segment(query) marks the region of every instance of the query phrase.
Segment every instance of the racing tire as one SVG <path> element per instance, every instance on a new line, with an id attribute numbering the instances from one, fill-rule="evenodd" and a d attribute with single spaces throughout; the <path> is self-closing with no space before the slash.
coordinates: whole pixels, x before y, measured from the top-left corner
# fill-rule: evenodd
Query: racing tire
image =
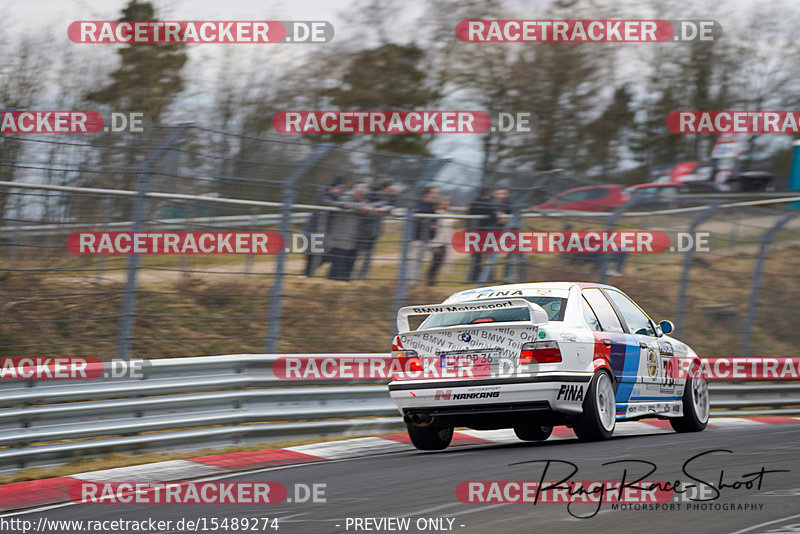
<path id="1" fill-rule="evenodd" d="M 612 435 L 615 428 L 616 416 L 616 403 L 614 385 L 610 374 L 604 370 L 600 370 L 593 376 L 583 403 L 583 413 L 578 417 L 573 425 L 574 432 L 581 441 L 597 441 L 609 439 Z"/>
<path id="2" fill-rule="evenodd" d="M 424 450 L 442 450 L 447 448 L 451 442 L 453 435 L 453 427 L 436 427 L 432 425 L 422 427 L 411 424 L 406 424 L 409 436 L 412 443 L 417 449 Z"/>
<path id="3" fill-rule="evenodd" d="M 687 432 L 698 432 L 703 430 L 707 427 L 710 411 L 708 384 L 707 379 L 694 377 L 686 380 L 682 397 L 683 409 L 683 416 L 678 418 L 670 418 L 669 420 L 672 427 L 675 431 L 680 433 Z"/>
<path id="4" fill-rule="evenodd" d="M 527 425 L 514 426 L 514 432 L 518 438 L 523 441 L 543 441 L 548 439 L 552 433 L 553 427 L 551 426 L 535 424 L 529 424 Z"/>

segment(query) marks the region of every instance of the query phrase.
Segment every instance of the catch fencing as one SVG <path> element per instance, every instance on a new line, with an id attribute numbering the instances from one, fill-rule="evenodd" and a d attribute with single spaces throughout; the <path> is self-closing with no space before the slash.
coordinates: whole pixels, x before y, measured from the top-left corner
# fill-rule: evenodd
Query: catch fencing
<path id="1" fill-rule="evenodd" d="M 533 208 L 558 192 L 590 182 L 561 170 L 502 172 L 438 158 L 347 149 L 337 144 L 254 137 L 184 125 L 152 128 L 150 136 L 117 135 L 93 142 L 84 136 L 2 136 L 0 146 L 0 356 L 81 356 L 155 359 L 234 353 L 358 353 L 387 351 L 394 329 L 395 310 L 406 304 L 439 302 L 454 291 L 500 283 L 558 280 L 610 282 L 629 293 L 656 320 L 671 319 L 678 325 L 675 335 L 704 356 L 755 355 L 791 356 L 800 342 L 796 319 L 800 310 L 800 280 L 796 269 L 800 222 L 791 208 L 799 199 L 782 194 L 651 197 L 646 195 L 608 212 L 542 212 Z M 378 217 L 380 232 L 372 242 L 355 244 L 358 258 L 348 282 L 328 279 L 329 265 L 312 257 L 313 274 L 306 271 L 308 254 L 283 250 L 275 255 L 167 256 L 75 255 L 66 250 L 67 235 L 82 231 L 278 231 L 290 236 L 307 232 L 327 233 L 322 214 L 338 212 L 322 199 L 337 177 L 371 186 L 391 181 L 396 188 L 389 212 Z M 447 251 L 436 279 L 430 281 L 431 243 L 416 243 L 416 224 L 427 216 L 416 213 L 426 186 L 433 185 L 452 200 L 452 212 L 445 217 L 462 229 L 475 222 L 468 209 L 479 185 L 509 189 L 507 228 L 517 230 L 643 230 L 667 232 L 676 249 L 658 254 L 487 254 L 480 271 L 470 273 L 475 256 Z M 708 234 L 708 249 L 680 248 L 678 233 Z"/>

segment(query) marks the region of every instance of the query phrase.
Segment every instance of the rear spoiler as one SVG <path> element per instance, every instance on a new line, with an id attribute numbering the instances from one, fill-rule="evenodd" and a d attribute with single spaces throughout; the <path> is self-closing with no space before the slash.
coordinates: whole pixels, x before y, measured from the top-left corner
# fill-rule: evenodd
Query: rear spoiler
<path id="1" fill-rule="evenodd" d="M 535 326 L 543 325 L 548 322 L 548 316 L 544 309 L 532 302 L 519 298 L 508 299 L 488 300 L 477 302 L 457 303 L 414 306 L 403 307 L 398 311 L 397 322 L 398 332 L 410 332 L 408 317 L 412 315 L 425 315 L 466 311 L 474 311 L 521 307 L 528 307 L 530 311 L 531 324 Z"/>

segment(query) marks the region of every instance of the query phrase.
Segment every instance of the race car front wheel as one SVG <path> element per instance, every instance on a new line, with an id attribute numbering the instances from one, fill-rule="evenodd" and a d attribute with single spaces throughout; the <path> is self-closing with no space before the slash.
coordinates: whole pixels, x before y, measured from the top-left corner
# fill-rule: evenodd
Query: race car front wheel
<path id="1" fill-rule="evenodd" d="M 593 377 L 583 403 L 583 413 L 578 417 L 573 426 L 574 431 L 581 441 L 598 441 L 610 438 L 614 431 L 616 418 L 616 404 L 614 387 L 610 374 L 604 370 L 599 370 Z"/>
<path id="2" fill-rule="evenodd" d="M 710 409 L 708 385 L 707 379 L 694 377 L 687 380 L 684 389 L 682 401 L 683 403 L 683 417 L 677 418 L 670 418 L 670 423 L 673 429 L 678 432 L 695 432 L 704 430 L 708 422 Z"/>
<path id="3" fill-rule="evenodd" d="M 518 425 L 514 427 L 514 432 L 519 439 L 525 441 L 543 441 L 548 439 L 552 433 L 553 427 L 551 426 L 534 424 Z"/>
<path id="4" fill-rule="evenodd" d="M 413 445 L 418 449 L 423 450 L 442 450 L 448 447 L 453 437 L 453 427 L 448 427 L 442 428 L 431 425 L 422 427 L 411 424 L 406 424 L 409 436 Z"/>

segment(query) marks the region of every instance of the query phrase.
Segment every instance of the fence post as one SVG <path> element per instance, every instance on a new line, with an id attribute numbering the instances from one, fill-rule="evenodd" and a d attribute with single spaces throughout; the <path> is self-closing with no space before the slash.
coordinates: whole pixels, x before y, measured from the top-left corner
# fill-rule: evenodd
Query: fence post
<path id="1" fill-rule="evenodd" d="M 405 212 L 399 269 L 396 285 L 394 300 L 394 315 L 396 316 L 398 310 L 404 306 L 407 298 L 409 249 L 412 240 L 415 220 L 414 215 L 417 205 L 421 199 L 422 188 L 430 182 L 450 160 L 434 159 L 426 161 L 425 170 L 422 177 L 418 179 L 410 189 L 409 202 Z M 418 269 L 417 275 L 421 275 L 421 269 Z M 395 334 L 397 333 L 395 324 Z M 416 261 L 415 257 L 412 261 Z"/>
<path id="2" fill-rule="evenodd" d="M 523 219 L 522 215 L 526 207 L 530 206 L 532 195 L 542 189 L 544 183 L 550 180 L 556 175 L 562 172 L 562 169 L 552 169 L 539 174 L 534 181 L 525 187 L 520 187 L 512 189 L 514 196 L 512 202 L 512 216 L 506 229 L 517 231 L 521 231 L 523 227 Z M 508 266 L 504 266 L 504 271 L 502 279 L 504 284 L 528 282 L 527 273 L 528 261 L 524 253 L 511 254 L 511 259 Z M 514 277 L 514 271 L 516 271 L 516 280 Z"/>
<path id="3" fill-rule="evenodd" d="M 783 227 L 797 215 L 796 213 L 791 213 L 786 215 L 776 224 L 765 233 L 761 241 L 759 249 L 759 253 L 752 281 L 750 298 L 748 303 L 747 316 L 744 326 L 744 331 L 742 345 L 742 354 L 746 355 L 749 353 L 756 315 L 756 310 L 758 303 L 761 280 L 762 273 L 768 247 L 775 236 Z"/>
<path id="4" fill-rule="evenodd" d="M 280 319 L 282 311 L 283 296 L 283 281 L 286 258 L 286 248 L 279 250 L 276 261 L 275 276 L 271 293 L 270 306 L 265 343 L 265 354 L 276 354 L 278 349 L 278 341 L 280 333 Z M 290 230 L 292 210 L 297 183 L 335 146 L 329 142 L 318 146 L 312 154 L 285 183 L 283 193 L 283 204 L 281 212 L 280 233 L 286 238 Z"/>
<path id="5" fill-rule="evenodd" d="M 682 326 L 684 313 L 686 305 L 687 294 L 689 282 L 689 274 L 694 253 L 694 249 L 690 248 L 684 255 L 682 269 L 681 279 L 677 304 L 675 315 L 675 330 L 679 330 Z M 693 220 L 689 228 L 689 233 L 694 233 L 697 227 L 711 217 L 717 210 L 723 201 L 718 201 L 709 207 Z"/>
<path id="6" fill-rule="evenodd" d="M 168 151 L 171 146 L 192 124 L 184 123 L 172 129 L 155 149 L 150 152 L 139 167 L 136 186 L 136 193 L 132 213 L 132 232 L 143 232 L 147 211 L 147 195 L 149 188 L 149 182 L 151 167 Z M 116 358 L 125 360 L 129 359 L 136 310 L 137 284 L 137 273 L 139 265 L 139 255 L 132 254 L 127 257 L 127 277 L 121 306 Z"/>
<path id="7" fill-rule="evenodd" d="M 608 232 L 612 232 L 619 220 L 627 211 L 638 203 L 639 198 L 636 194 L 630 200 L 615 210 L 609 217 L 606 224 L 605 229 Z M 599 273 L 600 271 L 600 283 L 603 284 L 607 283 L 608 259 L 610 253 L 602 252 L 600 258 Z"/>

